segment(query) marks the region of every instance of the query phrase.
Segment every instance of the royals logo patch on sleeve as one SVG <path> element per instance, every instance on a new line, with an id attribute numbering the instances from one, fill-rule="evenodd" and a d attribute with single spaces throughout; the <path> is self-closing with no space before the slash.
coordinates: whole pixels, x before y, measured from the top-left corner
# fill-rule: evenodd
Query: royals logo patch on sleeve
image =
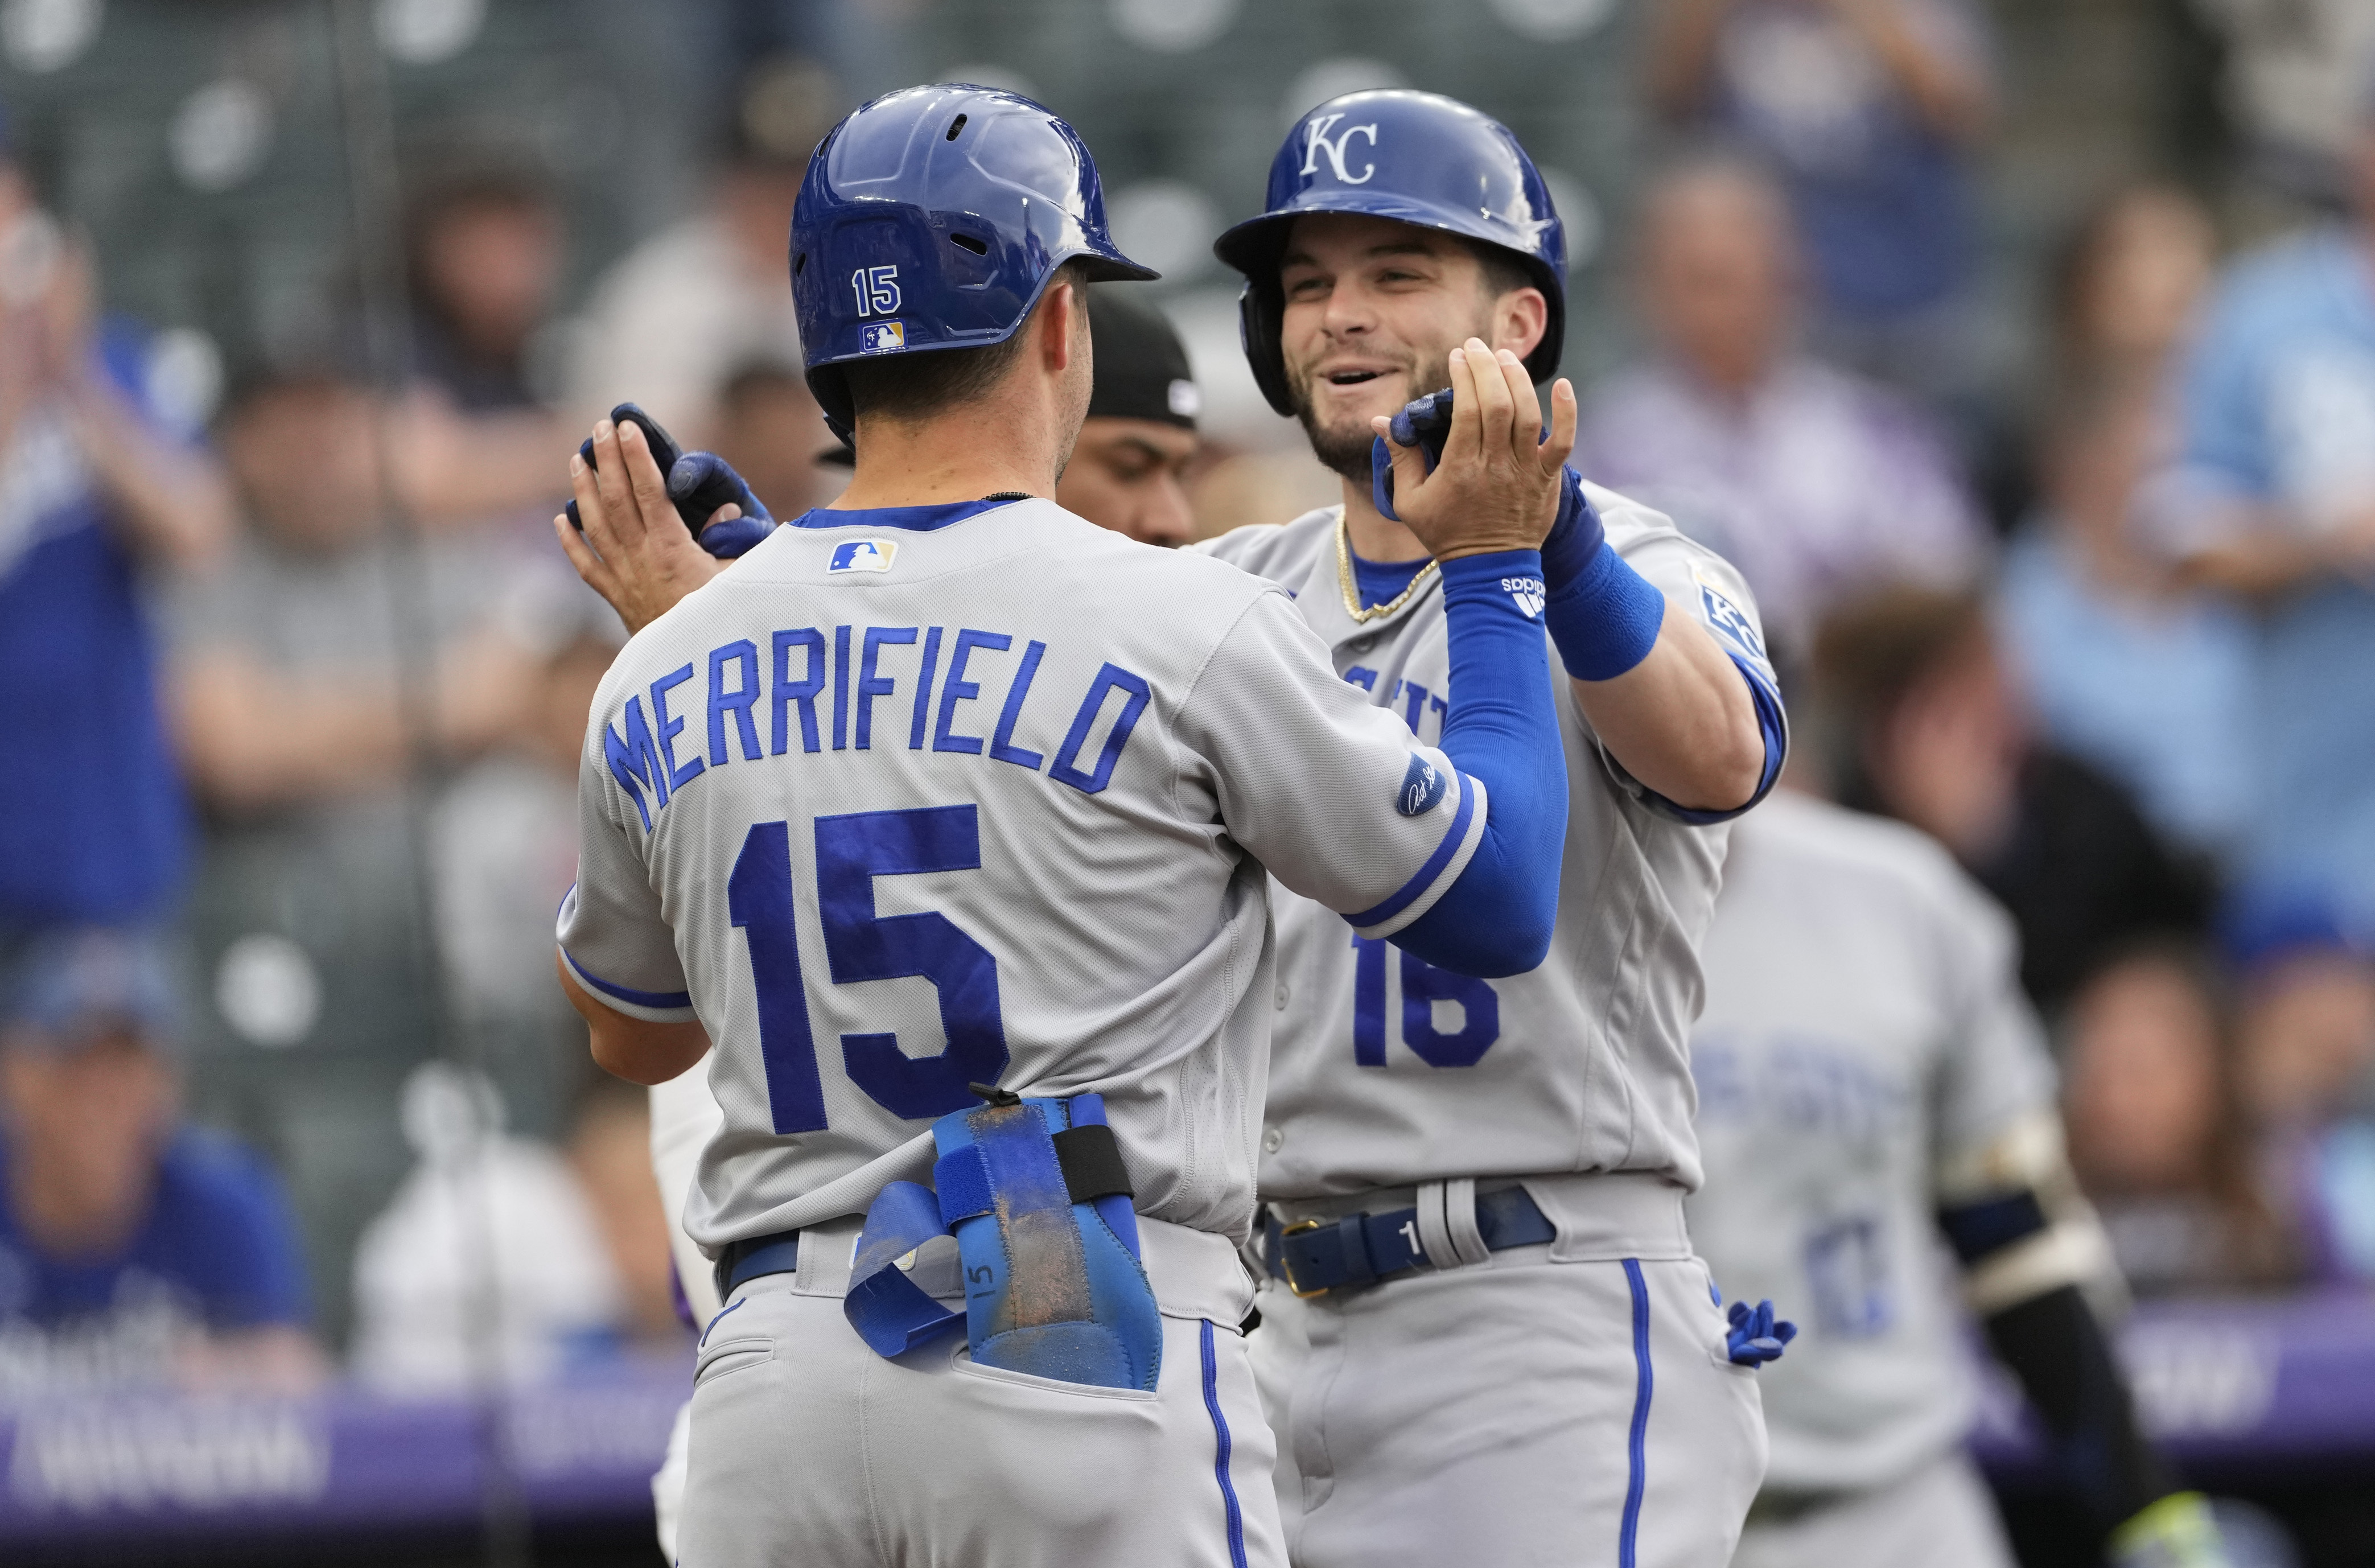
<path id="1" fill-rule="evenodd" d="M 1415 818 L 1424 814 L 1442 801 L 1447 790 L 1447 776 L 1422 756 L 1412 755 L 1398 795 L 1397 808 L 1401 815 Z"/>
<path id="2" fill-rule="evenodd" d="M 1705 618 L 1711 630 L 1747 657 L 1762 666 L 1769 662 L 1755 625 L 1741 608 L 1705 579 L 1695 574 Z"/>

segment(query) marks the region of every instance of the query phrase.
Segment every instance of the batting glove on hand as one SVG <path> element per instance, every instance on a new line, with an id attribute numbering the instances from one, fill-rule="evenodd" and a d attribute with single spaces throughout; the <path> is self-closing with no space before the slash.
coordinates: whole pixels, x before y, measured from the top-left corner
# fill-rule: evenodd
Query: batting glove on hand
<path id="1" fill-rule="evenodd" d="M 2228 1568 L 2231 1561 L 2207 1500 L 2199 1491 L 2174 1492 L 2145 1507 L 2113 1532 L 2109 1544 L 2109 1558 L 2115 1568 Z"/>
<path id="2" fill-rule="evenodd" d="M 681 520 L 705 552 L 718 559 L 735 559 L 765 538 L 777 525 L 738 473 L 714 454 L 703 452 L 684 454 L 664 429 L 637 405 L 629 401 L 614 407 L 610 417 L 616 424 L 633 423 L 644 431 L 656 464 L 667 478 L 669 496 Z M 743 516 L 704 526 L 708 516 L 727 503 L 739 506 Z M 590 470 L 597 466 L 591 438 L 581 443 L 580 456 Z M 583 533 L 583 523 L 574 499 L 564 509 L 571 524 Z"/>
<path id="3" fill-rule="evenodd" d="M 1604 526 L 1582 489 L 1581 478 L 1572 467 L 1564 469 L 1557 517 L 1541 549 L 1546 585 L 1553 593 L 1579 577 L 1605 540 Z M 1392 441 L 1402 447 L 1422 446 L 1429 473 L 1439 464 L 1450 430 L 1453 393 L 1447 388 L 1410 402 L 1390 419 L 1389 431 Z M 1400 522 L 1392 503 L 1394 485 L 1391 453 L 1384 437 L 1372 438 L 1372 500 L 1381 516 Z"/>
<path id="4" fill-rule="evenodd" d="M 1408 403 L 1389 422 L 1392 440 L 1402 447 L 1423 446 L 1427 471 L 1431 473 L 1439 464 L 1450 432 L 1453 395 L 1449 387 Z M 1380 514 L 1390 521 L 1401 522 L 1392 504 L 1394 485 L 1391 453 L 1384 437 L 1373 437 L 1372 466 L 1373 501 Z"/>
<path id="5" fill-rule="evenodd" d="M 1754 1368 L 1780 1358 L 1787 1344 L 1798 1335 L 1796 1325 L 1778 1318 L 1771 1300 L 1761 1300 L 1754 1309 L 1741 1302 L 1733 1302 L 1727 1310 L 1731 1327 L 1727 1337 L 1728 1357 L 1733 1364 Z"/>

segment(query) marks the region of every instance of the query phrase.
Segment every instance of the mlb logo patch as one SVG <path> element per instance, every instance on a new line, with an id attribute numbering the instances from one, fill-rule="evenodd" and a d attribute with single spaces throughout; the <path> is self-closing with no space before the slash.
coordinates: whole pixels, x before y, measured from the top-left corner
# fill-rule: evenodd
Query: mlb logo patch
<path id="1" fill-rule="evenodd" d="M 865 538 L 841 542 L 834 547 L 828 561 L 828 572 L 834 573 L 859 572 L 886 572 L 891 571 L 898 548 L 895 540 Z"/>
<path id="2" fill-rule="evenodd" d="M 868 353 L 877 353 L 899 350 L 905 347 L 903 321 L 892 321 L 865 324 L 861 328 L 861 351 Z"/>

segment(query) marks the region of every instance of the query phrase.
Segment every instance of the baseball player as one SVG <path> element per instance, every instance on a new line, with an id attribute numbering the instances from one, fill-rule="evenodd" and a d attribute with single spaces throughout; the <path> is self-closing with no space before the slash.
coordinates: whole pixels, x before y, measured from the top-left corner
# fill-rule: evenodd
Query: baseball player
<path id="1" fill-rule="evenodd" d="M 1506 979 L 1468 979 L 1350 932 L 1309 900 L 1280 897 L 1275 1039 L 1259 1184 L 1269 1214 L 1254 1365 L 1279 1444 L 1278 1492 L 1291 1555 L 1304 1568 L 1395 1563 L 1722 1565 L 1763 1470 L 1764 1444 L 1751 1364 L 1779 1349 L 1767 1318 L 1730 1331 L 1684 1229 L 1683 1196 L 1699 1181 L 1685 1037 L 1700 999 L 1696 945 L 1712 913 L 1729 819 L 1761 798 L 1782 761 L 1783 720 L 1749 595 L 1734 570 L 1647 508 L 1569 477 L 1542 560 L 1570 796 L 1557 926 L 1546 963 Z M 1372 422 L 1447 384 L 1448 350 L 1481 337 L 1514 376 L 1549 377 L 1564 335 L 1562 228 L 1535 167 L 1507 130 L 1468 106 L 1427 93 L 1377 90 L 1335 99 L 1301 117 L 1270 168 L 1267 211 L 1223 235 L 1215 252 L 1245 275 L 1243 336 L 1257 382 L 1342 478 L 1342 502 L 1281 525 L 1243 527 L 1200 548 L 1284 586 L 1346 683 L 1424 742 L 1438 733 L 1467 677 L 1448 658 L 1446 584 L 1421 540 L 1395 518 L 1433 407 L 1395 422 L 1396 443 L 1372 445 Z"/>
<path id="2" fill-rule="evenodd" d="M 1197 452 L 1196 419 L 1201 405 L 1182 343 L 1160 310 L 1122 291 L 1097 290 L 1090 298 L 1089 315 L 1094 383 L 1082 430 L 1056 489 L 1057 504 L 1092 523 L 1143 543 L 1170 547 L 1192 537 L 1192 519 L 1181 476 Z M 722 1124 L 723 1114 L 710 1092 L 703 1063 L 651 1090 L 654 1172 L 670 1217 L 680 1220 L 691 1194 L 701 1151 Z M 690 1400 L 672 1429 L 667 1456 L 654 1480 L 656 1521 L 664 1555 L 675 1562 L 689 1441 Z M 694 1325 L 705 1324 L 722 1306 L 699 1248 L 679 1222 L 669 1232 L 679 1279 Z"/>
<path id="3" fill-rule="evenodd" d="M 2063 1161 L 2051 1066 L 2018 982 L 2015 935 L 2006 917 L 1937 844 L 1912 830 L 1784 790 L 1735 831 L 1716 918 L 1704 948 L 1707 1004 L 1693 1041 L 1706 1185 L 1688 1205 L 1692 1235 L 1729 1288 L 1790 1302 L 1803 1331 L 1762 1385 L 1772 1458 L 1734 1562 L 1743 1568 L 2012 1568 L 1994 1507 L 1963 1447 L 1974 1401 L 1941 1244 L 1960 1261 L 1965 1298 L 2039 1412 L 2088 1510 L 2111 1535 L 2116 1562 L 2172 1567 L 2223 1562 L 2205 1504 L 2178 1489 L 2135 1427 L 2124 1382 L 2081 1290 L 2109 1274 L 2109 1250 Z"/>
<path id="4" fill-rule="evenodd" d="M 606 1068 L 645 1084 L 675 1078 L 704 1055 L 725 1126 L 704 1149 L 686 1225 L 714 1261 L 724 1306 L 701 1337 L 681 1555 L 687 1562 L 1276 1563 L 1284 1561 L 1266 1480 L 1274 1456 L 1235 1328 L 1251 1302 L 1235 1250 L 1249 1230 L 1274 964 L 1270 878 L 1451 973 L 1510 973 L 1538 965 L 1549 942 L 1567 794 L 1542 632 L 1541 557 L 1575 422 L 1563 383 L 1547 442 L 1532 385 L 1475 341 L 1447 365 L 1457 404 L 1439 469 L 1405 475 L 1401 512 L 1438 561 L 1460 689 L 1431 746 L 1340 681 L 1284 593 L 1222 564 L 1099 531 L 1046 500 L 1087 411 L 1091 371 L 1082 285 L 1152 276 L 1112 246 L 1093 162 L 1068 125 L 1025 98 L 943 85 L 896 92 L 857 110 L 820 144 L 794 209 L 791 269 L 812 391 L 857 449 L 857 474 L 838 503 L 776 530 L 634 635 L 595 696 L 581 777 L 580 876 L 559 917 L 559 973 Z M 645 430 L 605 420 L 571 474 L 584 539 L 555 525 L 580 572 L 610 595 L 650 531 L 682 527 Z"/>

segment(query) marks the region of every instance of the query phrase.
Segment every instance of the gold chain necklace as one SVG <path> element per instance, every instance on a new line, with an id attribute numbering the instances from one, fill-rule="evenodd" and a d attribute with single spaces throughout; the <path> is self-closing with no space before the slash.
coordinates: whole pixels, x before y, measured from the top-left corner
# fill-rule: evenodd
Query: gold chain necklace
<path id="1" fill-rule="evenodd" d="M 1438 568 L 1432 558 L 1425 562 L 1400 594 L 1379 605 L 1365 607 L 1361 601 L 1349 543 L 1349 525 L 1340 506 L 1336 522 L 1335 539 L 1341 590 L 1345 609 L 1354 622 L 1361 625 L 1399 611 L 1424 587 Z"/>

